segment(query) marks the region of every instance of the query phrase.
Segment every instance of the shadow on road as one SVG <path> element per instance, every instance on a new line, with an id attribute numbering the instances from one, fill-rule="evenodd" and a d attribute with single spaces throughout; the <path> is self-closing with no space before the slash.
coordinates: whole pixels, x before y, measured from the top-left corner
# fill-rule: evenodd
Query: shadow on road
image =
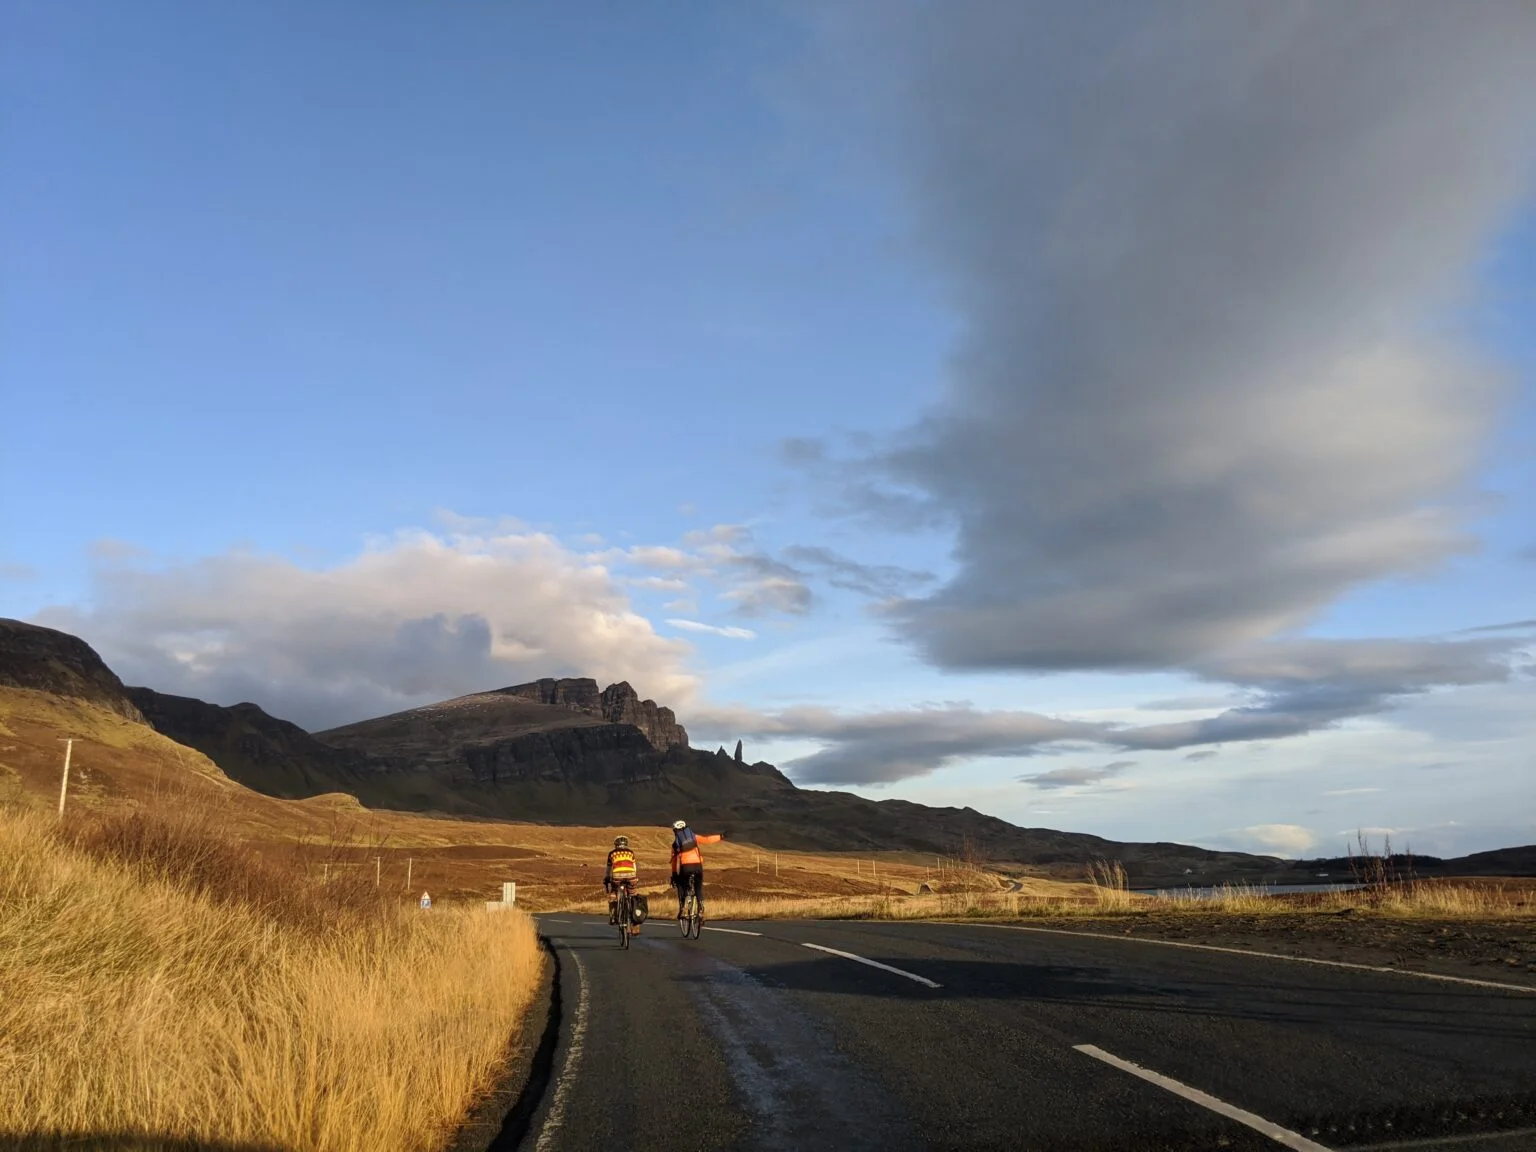
<path id="1" fill-rule="evenodd" d="M 929 1002 L 935 999 L 992 999 L 1092 1006 L 1133 1011 L 1312 1025 L 1344 1015 L 1357 1024 L 1407 1025 L 1417 1034 L 1518 1039 L 1529 1038 L 1529 1005 L 1512 1006 L 1507 1000 L 1449 987 L 1399 987 L 1363 990 L 1357 985 L 1278 990 L 1257 982 L 1249 987 L 1200 979 L 1128 980 L 1122 970 L 1081 966 L 1039 965 L 999 961 L 921 959 L 865 953 L 866 958 L 914 973 L 941 985 L 936 990 L 905 978 L 834 957 L 744 965 L 743 970 L 765 986 L 799 991 Z M 684 972 L 672 978 L 684 981 L 708 981 L 709 974 Z"/>

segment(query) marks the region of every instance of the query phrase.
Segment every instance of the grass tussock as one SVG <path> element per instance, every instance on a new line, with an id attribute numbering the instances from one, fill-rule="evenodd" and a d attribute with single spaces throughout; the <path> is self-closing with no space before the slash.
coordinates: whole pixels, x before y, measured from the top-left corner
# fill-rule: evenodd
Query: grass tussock
<path id="1" fill-rule="evenodd" d="M 64 830 L 42 813 L 0 810 L 0 1084 L 0 1132 L 44 1148 L 116 1134 L 152 1144 L 175 1141 L 344 1152 L 441 1149 L 477 1096 L 489 1087 L 538 985 L 543 962 L 530 921 L 519 913 L 439 909 L 425 915 L 356 884 L 318 885 L 192 825 L 133 815 Z"/>
<path id="2" fill-rule="evenodd" d="M 1095 858 L 1090 864 L 1087 870 L 1088 881 L 1093 887 L 1097 909 L 1103 911 L 1121 911 L 1129 908 L 1133 901 L 1126 869 L 1121 862 Z"/>

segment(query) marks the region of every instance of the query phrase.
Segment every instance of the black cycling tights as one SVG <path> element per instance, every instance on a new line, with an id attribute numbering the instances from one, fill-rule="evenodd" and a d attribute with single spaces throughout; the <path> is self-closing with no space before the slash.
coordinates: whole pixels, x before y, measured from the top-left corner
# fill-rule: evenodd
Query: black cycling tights
<path id="1" fill-rule="evenodd" d="M 704 907 L 703 888 L 703 865 L 688 864 L 679 866 L 678 874 L 675 879 L 679 902 L 679 916 L 683 910 L 687 892 L 687 886 L 691 877 L 694 881 L 698 900 L 698 905 L 701 913 Z"/>

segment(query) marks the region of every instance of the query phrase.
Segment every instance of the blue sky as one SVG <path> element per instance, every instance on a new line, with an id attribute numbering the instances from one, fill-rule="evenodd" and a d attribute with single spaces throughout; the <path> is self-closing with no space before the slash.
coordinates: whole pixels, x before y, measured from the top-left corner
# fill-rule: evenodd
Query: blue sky
<path id="1" fill-rule="evenodd" d="M 0 250 L 0 380 L 10 434 L 0 466 L 0 612 L 77 630 L 128 679 L 229 703 L 248 698 L 313 727 L 547 673 L 623 677 L 678 709 L 701 743 L 738 737 L 809 784 L 979 808 L 1022 823 L 1285 852 L 1335 850 L 1356 827 L 1391 829 L 1427 852 L 1533 842 L 1531 627 L 1459 633 L 1536 619 L 1536 234 L 1529 12 L 1491 5 L 1486 22 L 1299 6 L 1293 22 L 1177 5 L 1079 14 L 976 2 L 941 24 L 921 5 L 732 5 L 703 10 L 477 4 L 224 7 L 10 4 L 0 39 Z"/>

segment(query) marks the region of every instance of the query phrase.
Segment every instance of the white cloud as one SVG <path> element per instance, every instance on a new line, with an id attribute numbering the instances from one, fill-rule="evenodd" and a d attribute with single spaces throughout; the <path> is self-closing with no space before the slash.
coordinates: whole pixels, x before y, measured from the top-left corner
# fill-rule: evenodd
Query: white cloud
<path id="1" fill-rule="evenodd" d="M 1265 853 L 1291 857 L 1299 857 L 1308 852 L 1319 840 L 1311 830 L 1299 825 L 1277 823 L 1273 824 L 1259 824 L 1240 829 L 1236 835 L 1243 841 Z"/>
<path id="2" fill-rule="evenodd" d="M 614 550 L 603 554 L 604 558 L 621 558 L 635 566 L 666 570 L 697 570 L 705 565 L 699 556 L 674 547 L 644 545 L 621 550 Z"/>
<path id="3" fill-rule="evenodd" d="M 314 729 L 543 676 L 586 675 L 605 683 L 628 679 L 641 693 L 676 707 L 692 701 L 699 685 L 684 665 L 690 650 L 684 641 L 659 637 L 649 621 L 635 612 L 608 569 L 567 550 L 549 536 L 533 533 L 435 535 L 411 531 L 377 543 L 352 559 L 327 568 L 306 568 L 280 557 L 236 553 L 156 568 L 109 566 L 96 569 L 91 607 L 45 609 L 36 620 L 85 637 L 127 682 L 228 704 L 250 699 L 277 715 Z"/>
<path id="4" fill-rule="evenodd" d="M 734 639 L 752 640 L 756 638 L 756 633 L 749 629 L 732 626 L 718 626 L 690 619 L 676 618 L 668 618 L 665 623 L 681 630 L 724 637 Z"/>
<path id="5" fill-rule="evenodd" d="M 1358 787 L 1323 791 L 1323 795 L 1328 796 L 1342 796 L 1378 793 L 1384 790 L 1379 787 Z"/>
<path id="6" fill-rule="evenodd" d="M 678 592 L 691 590 L 691 585 L 686 581 L 678 578 L 658 577 L 627 578 L 624 582 L 630 586 L 653 591 Z"/>

